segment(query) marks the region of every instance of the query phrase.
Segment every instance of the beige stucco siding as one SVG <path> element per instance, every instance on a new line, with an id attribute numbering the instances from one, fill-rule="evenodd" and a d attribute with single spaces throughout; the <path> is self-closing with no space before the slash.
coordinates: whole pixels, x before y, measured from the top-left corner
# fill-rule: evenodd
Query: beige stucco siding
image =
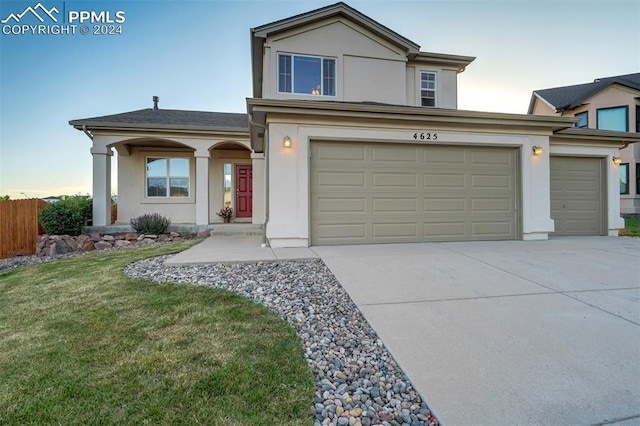
<path id="1" fill-rule="evenodd" d="M 118 223 L 128 224 L 131 218 L 150 213 L 158 213 L 171 218 L 172 223 L 195 223 L 196 210 L 195 205 L 195 158 L 192 150 L 180 149 L 137 148 L 133 147 L 129 156 L 118 156 Z M 146 197 L 146 161 L 147 157 L 184 157 L 189 158 L 190 185 L 189 192 L 189 197 L 180 198 Z"/>
<path id="2" fill-rule="evenodd" d="M 338 101 L 374 101 L 399 104 L 404 102 L 406 53 L 397 47 L 350 21 L 340 18 L 334 18 L 324 22 L 270 36 L 265 43 L 264 56 L 263 97 L 273 99 L 322 99 Z M 327 97 L 286 93 L 278 93 L 278 53 L 291 54 L 298 54 L 331 58 L 335 58 L 337 79 L 336 96 Z"/>
<path id="3" fill-rule="evenodd" d="M 347 55 L 344 55 L 343 61 L 344 67 L 344 90 L 343 100 L 357 102 L 365 100 L 373 102 L 388 103 L 400 105 L 405 102 L 404 92 L 405 88 L 405 63 L 397 60 L 392 61 Z M 397 76 L 391 79 L 390 76 Z"/>

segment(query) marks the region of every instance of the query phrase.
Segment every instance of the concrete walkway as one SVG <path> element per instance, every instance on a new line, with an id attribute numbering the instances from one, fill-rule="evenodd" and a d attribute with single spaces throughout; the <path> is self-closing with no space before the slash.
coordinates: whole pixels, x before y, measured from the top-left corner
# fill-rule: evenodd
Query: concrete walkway
<path id="1" fill-rule="evenodd" d="M 321 257 L 377 332 L 443 425 L 590 425 L 597 424 L 640 425 L 640 239 L 600 237 L 554 238 L 548 241 L 531 241 L 407 244 L 314 247 L 309 249 L 273 249 L 247 246 L 252 240 L 220 241 L 220 237 L 213 237 L 174 258 L 191 259 L 191 264 L 215 261 L 250 261 Z"/>

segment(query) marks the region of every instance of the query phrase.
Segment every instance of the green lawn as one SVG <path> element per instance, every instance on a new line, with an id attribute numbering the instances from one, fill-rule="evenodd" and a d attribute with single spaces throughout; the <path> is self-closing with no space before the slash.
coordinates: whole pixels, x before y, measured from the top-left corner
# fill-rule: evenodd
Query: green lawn
<path id="1" fill-rule="evenodd" d="M 126 277 L 122 271 L 125 265 L 135 260 L 185 250 L 191 242 L 149 248 L 130 249 L 85 256 L 0 272 L 0 425 L 45 424 L 174 424 L 287 425 L 312 423 L 310 408 L 313 403 L 313 377 L 303 357 L 302 346 L 292 327 L 264 307 L 225 291 L 190 285 L 158 284 Z"/>
<path id="2" fill-rule="evenodd" d="M 626 218 L 625 219 L 625 228 L 623 234 L 629 236 L 640 236 L 640 217 L 628 217 Z"/>

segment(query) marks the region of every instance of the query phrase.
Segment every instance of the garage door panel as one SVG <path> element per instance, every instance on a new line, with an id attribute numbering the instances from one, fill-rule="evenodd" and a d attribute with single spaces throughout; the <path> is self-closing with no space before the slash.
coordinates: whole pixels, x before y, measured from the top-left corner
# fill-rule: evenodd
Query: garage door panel
<path id="1" fill-rule="evenodd" d="M 383 187 L 417 187 L 417 173 L 400 173 L 378 172 L 372 172 L 372 185 L 374 188 Z"/>
<path id="2" fill-rule="evenodd" d="M 492 212 L 505 212 L 509 213 L 512 208 L 511 204 L 513 200 L 509 198 L 475 198 L 471 200 L 471 208 L 473 211 Z"/>
<path id="3" fill-rule="evenodd" d="M 511 189 L 512 181 L 511 183 L 512 177 L 507 175 L 484 175 L 473 174 L 471 177 L 471 186 L 476 189 L 489 188 L 503 188 L 508 190 Z"/>
<path id="4" fill-rule="evenodd" d="M 465 188 L 465 177 L 464 173 L 423 173 L 423 186 L 426 188 Z"/>
<path id="5" fill-rule="evenodd" d="M 331 188 L 341 187 L 345 188 L 349 187 L 364 188 L 366 176 L 364 172 L 345 172 L 326 170 L 328 171 L 317 172 L 316 180 L 318 187 L 333 187 Z"/>
<path id="6" fill-rule="evenodd" d="M 422 150 L 422 161 L 427 164 L 438 166 L 444 165 L 449 166 L 456 164 L 461 165 L 465 164 L 465 154 L 464 150 L 454 150 L 447 148 L 432 147 L 430 150 Z"/>
<path id="7" fill-rule="evenodd" d="M 396 222 L 394 223 L 374 223 L 372 226 L 373 238 L 378 239 L 378 238 L 401 237 L 408 237 L 413 240 L 417 238 L 417 227 L 415 222 L 409 223 Z"/>
<path id="8" fill-rule="evenodd" d="M 418 201 L 416 197 L 408 198 L 382 198 L 374 197 L 372 200 L 372 212 L 375 213 L 380 212 L 384 213 L 393 212 L 407 212 L 416 213 L 417 209 Z"/>
<path id="9" fill-rule="evenodd" d="M 372 158 L 374 162 L 386 163 L 391 162 L 395 162 L 408 163 L 406 162 L 415 163 L 417 160 L 417 149 L 407 149 L 399 150 L 395 147 L 373 147 L 372 152 Z"/>
<path id="10" fill-rule="evenodd" d="M 347 146 L 343 144 L 334 144 L 326 143 L 328 144 L 315 145 L 313 155 L 319 160 L 331 160 L 337 162 L 364 162 L 365 158 L 365 150 L 364 146 L 353 145 Z"/>
<path id="11" fill-rule="evenodd" d="M 315 209 L 319 214 L 328 213 L 356 213 L 363 214 L 366 210 L 366 198 L 350 198 L 322 197 L 317 199 Z"/>
<path id="12" fill-rule="evenodd" d="M 426 213 L 434 212 L 445 213 L 464 213 L 466 210 L 466 199 L 452 198 L 428 198 L 423 200 L 424 210 L 422 210 Z"/>
<path id="13" fill-rule="evenodd" d="M 366 226 L 362 223 L 328 223 L 326 224 L 322 224 L 317 227 L 317 232 L 318 238 L 323 239 L 343 240 L 364 239 L 365 237 Z"/>
<path id="14" fill-rule="evenodd" d="M 478 236 L 494 237 L 507 236 L 513 232 L 512 227 L 512 223 L 509 221 L 492 221 L 490 222 L 475 222 L 471 224 L 473 235 Z"/>
<path id="15" fill-rule="evenodd" d="M 344 142 L 345 148 L 356 145 L 364 149 L 364 160 L 346 161 L 342 167 L 336 162 L 340 149 L 339 143 L 313 142 L 311 162 L 311 244 L 335 244 L 384 242 L 449 241 L 516 238 L 516 150 L 511 148 L 490 148 L 491 153 L 484 153 L 482 148 L 455 146 L 421 146 L 390 144 Z M 331 150 L 325 150 L 325 158 L 319 158 L 315 153 L 324 151 L 316 146 L 331 145 Z M 348 149 L 351 158 L 361 158 L 357 150 Z"/>
<path id="16" fill-rule="evenodd" d="M 602 187 L 602 181 L 603 177 L 601 171 L 602 160 L 598 158 L 576 157 L 550 157 L 551 216 L 555 224 L 555 230 L 554 235 L 602 235 L 604 231 L 603 210 L 603 201 L 604 193 Z"/>
<path id="17" fill-rule="evenodd" d="M 466 229 L 466 221 L 461 221 L 459 222 L 424 223 L 424 235 L 435 241 L 460 240 L 464 239 L 467 234 Z"/>
<path id="18" fill-rule="evenodd" d="M 473 165 L 486 165 L 511 167 L 513 160 L 510 152 L 503 149 L 492 149 L 488 148 L 483 149 L 481 148 L 470 151 L 471 156 L 470 160 Z"/>

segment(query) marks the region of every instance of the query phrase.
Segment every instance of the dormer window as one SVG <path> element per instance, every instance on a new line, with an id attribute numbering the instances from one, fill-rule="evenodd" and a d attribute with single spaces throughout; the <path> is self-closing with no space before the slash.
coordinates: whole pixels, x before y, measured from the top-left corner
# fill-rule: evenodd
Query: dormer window
<path id="1" fill-rule="evenodd" d="M 278 57 L 278 92 L 283 93 L 289 93 L 309 95 L 336 96 L 336 63 L 335 59 L 310 56 L 280 54 Z"/>
<path id="2" fill-rule="evenodd" d="M 436 94 L 437 90 L 436 79 L 436 73 L 424 71 L 420 73 L 420 90 L 421 106 L 432 107 L 436 107 Z"/>

